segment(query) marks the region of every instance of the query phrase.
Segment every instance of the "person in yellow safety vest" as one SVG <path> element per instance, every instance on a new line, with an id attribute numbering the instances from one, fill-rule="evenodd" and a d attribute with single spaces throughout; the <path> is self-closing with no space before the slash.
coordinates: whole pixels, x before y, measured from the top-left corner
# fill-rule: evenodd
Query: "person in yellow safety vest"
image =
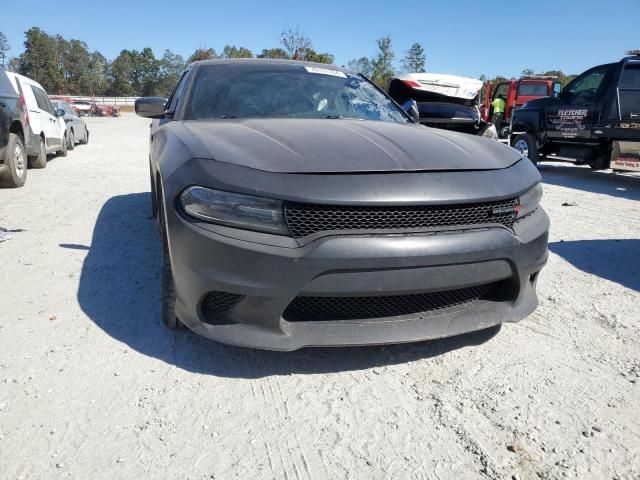
<path id="1" fill-rule="evenodd" d="M 504 96 L 496 96 L 491 103 L 492 109 L 492 122 L 495 126 L 498 133 L 500 132 L 502 122 L 504 117 L 504 113 L 506 104 Z"/>

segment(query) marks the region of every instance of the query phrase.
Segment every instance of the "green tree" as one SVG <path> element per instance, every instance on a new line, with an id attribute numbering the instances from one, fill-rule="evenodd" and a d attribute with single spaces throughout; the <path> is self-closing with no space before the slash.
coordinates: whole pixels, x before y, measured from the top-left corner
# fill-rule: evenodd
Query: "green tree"
<path id="1" fill-rule="evenodd" d="M 134 57 L 134 87 L 139 94 L 143 96 L 155 96 L 158 82 L 160 66 L 151 48 L 146 47 Z"/>
<path id="2" fill-rule="evenodd" d="M 254 56 L 252 52 L 248 49 L 244 47 L 237 47 L 229 45 L 225 45 L 222 55 L 223 58 L 253 58 Z"/>
<path id="3" fill-rule="evenodd" d="M 409 50 L 405 56 L 402 61 L 402 66 L 405 71 L 413 73 L 420 73 L 425 72 L 426 62 L 426 58 L 423 47 L 418 43 L 414 43 Z"/>
<path id="4" fill-rule="evenodd" d="M 116 96 L 130 96 L 135 94 L 134 88 L 131 81 L 133 75 L 134 65 L 134 60 L 130 51 L 125 49 L 121 51 L 117 58 L 112 62 L 109 68 L 109 83 L 108 94 Z"/>
<path id="5" fill-rule="evenodd" d="M 2 61 L 3 66 L 4 66 L 7 59 L 7 55 L 10 50 L 10 48 L 6 35 L 2 32 L 0 30 L 0 58 Z"/>
<path id="6" fill-rule="evenodd" d="M 280 48 L 273 48 L 269 49 L 263 49 L 261 53 L 257 55 L 257 58 L 274 59 L 290 59 L 290 57 L 284 49 Z"/>
<path id="7" fill-rule="evenodd" d="M 196 61 L 209 60 L 219 58 L 216 52 L 213 48 L 203 49 L 205 48 L 199 48 L 188 58 L 187 63 L 189 64 Z"/>
<path id="8" fill-rule="evenodd" d="M 390 36 L 386 36 L 381 38 L 376 41 L 379 51 L 377 55 L 372 60 L 372 79 L 379 87 L 384 88 L 386 87 L 390 79 L 395 73 L 393 66 L 393 62 L 395 55 L 392 49 L 392 42 Z"/>
<path id="9" fill-rule="evenodd" d="M 306 60 L 312 62 L 328 64 L 334 64 L 334 55 L 327 53 L 317 53 L 315 50 L 311 49 L 307 52 Z"/>
<path id="10" fill-rule="evenodd" d="M 107 77 L 109 64 L 106 58 L 99 51 L 95 51 L 90 54 L 89 58 L 88 71 L 82 87 L 83 94 L 98 95 L 106 95 L 108 87 Z"/>
<path id="11" fill-rule="evenodd" d="M 546 71 L 540 74 L 540 75 L 551 76 L 556 76 L 562 85 L 563 86 L 567 85 L 568 83 L 574 79 L 577 75 L 572 74 L 568 75 L 563 72 L 564 71 L 558 70 L 549 70 L 551 71 Z"/>
<path id="12" fill-rule="evenodd" d="M 76 40 L 66 41 L 60 37 L 57 41 L 63 74 L 65 80 L 64 91 L 69 94 L 78 95 L 76 94 L 90 93 L 88 89 L 90 72 L 89 68 L 90 60 L 90 54 L 86 43 Z"/>
<path id="13" fill-rule="evenodd" d="M 166 50 L 159 62 L 159 71 L 158 82 L 156 90 L 156 95 L 167 97 L 169 96 L 177 84 L 186 67 L 184 58 L 180 55 L 175 53 L 170 50 Z"/>
<path id="14" fill-rule="evenodd" d="M 33 27 L 25 33 L 24 51 L 19 58 L 19 73 L 34 79 L 38 82 L 50 93 L 62 93 L 64 86 L 64 76 L 61 67 L 61 56 L 59 52 L 59 43 L 54 37 L 50 36 L 37 27 Z"/>
<path id="15" fill-rule="evenodd" d="M 349 69 L 357 73 L 360 73 L 368 77 L 371 77 L 373 70 L 372 62 L 369 58 L 365 57 L 360 57 L 362 58 L 350 60 L 347 65 Z"/>

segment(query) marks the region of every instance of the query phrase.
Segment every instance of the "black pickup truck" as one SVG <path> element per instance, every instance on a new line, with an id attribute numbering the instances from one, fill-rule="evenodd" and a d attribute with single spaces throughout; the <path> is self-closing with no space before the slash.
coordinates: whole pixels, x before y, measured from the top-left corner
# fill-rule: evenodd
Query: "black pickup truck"
<path id="1" fill-rule="evenodd" d="M 544 160 L 571 160 L 579 164 L 588 164 L 594 169 L 616 168 L 640 171 L 640 50 L 628 52 L 628 56 L 618 62 L 593 67 L 577 77 L 565 87 L 557 98 L 546 97 L 530 101 L 514 112 L 510 140 L 511 146 L 527 156 L 535 163 Z"/>
<path id="2" fill-rule="evenodd" d="M 23 99 L 17 95 L 13 86 L 2 67 L 0 67 L 0 186 L 11 187 L 20 187 L 25 184 L 27 173 L 27 157 L 24 145 L 25 135 L 28 131 L 28 113 Z"/>

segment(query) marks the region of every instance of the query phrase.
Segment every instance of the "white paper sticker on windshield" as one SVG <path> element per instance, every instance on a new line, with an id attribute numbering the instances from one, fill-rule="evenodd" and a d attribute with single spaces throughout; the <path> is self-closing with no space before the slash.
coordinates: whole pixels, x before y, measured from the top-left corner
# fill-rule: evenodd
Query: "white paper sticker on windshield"
<path id="1" fill-rule="evenodd" d="M 305 69 L 310 73 L 321 74 L 335 76 L 343 78 L 347 78 L 346 74 L 340 71 L 336 70 L 318 67 L 312 67 L 306 66 Z"/>

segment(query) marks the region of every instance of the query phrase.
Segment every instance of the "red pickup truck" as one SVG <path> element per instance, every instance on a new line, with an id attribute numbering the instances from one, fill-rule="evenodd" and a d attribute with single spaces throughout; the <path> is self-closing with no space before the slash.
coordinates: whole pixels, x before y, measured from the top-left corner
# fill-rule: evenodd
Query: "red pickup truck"
<path id="1" fill-rule="evenodd" d="M 556 76 L 532 76 L 524 76 L 517 80 L 511 80 L 500 82 L 494 85 L 490 82 L 485 85 L 484 90 L 484 104 L 481 110 L 483 120 L 487 122 L 491 120 L 493 114 L 491 103 L 494 99 L 501 97 L 506 101 L 504 116 L 498 131 L 499 138 L 507 138 L 510 128 L 514 109 L 520 107 L 529 101 L 544 97 L 558 97 L 562 87 Z"/>

